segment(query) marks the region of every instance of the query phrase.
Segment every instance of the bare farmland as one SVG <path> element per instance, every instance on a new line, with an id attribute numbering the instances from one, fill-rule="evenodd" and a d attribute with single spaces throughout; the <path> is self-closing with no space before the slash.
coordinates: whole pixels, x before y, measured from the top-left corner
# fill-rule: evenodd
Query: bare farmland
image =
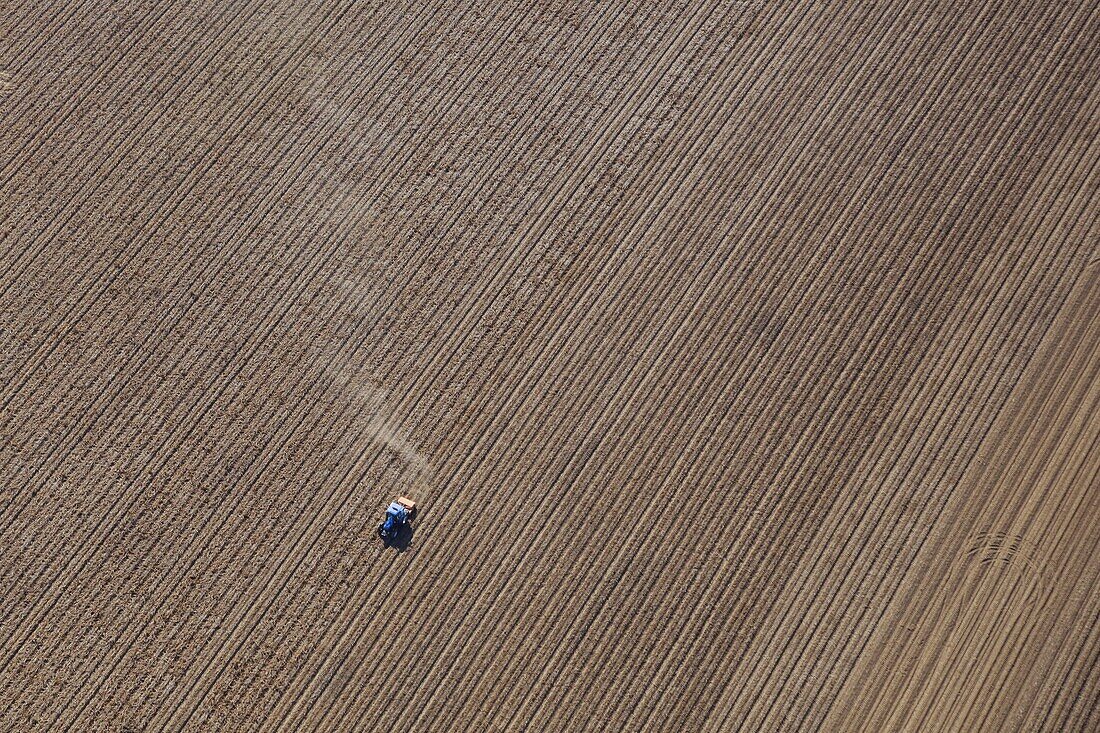
<path id="1" fill-rule="evenodd" d="M 1095 730 L 1100 727 L 1100 421 L 1100 6 L 1094 3 L 475 2 L 254 1 L 16 3 L 0 15 L 0 713 L 0 730 Z M 386 502 L 401 492 L 422 504 L 409 545 L 385 549 L 373 532 Z"/>

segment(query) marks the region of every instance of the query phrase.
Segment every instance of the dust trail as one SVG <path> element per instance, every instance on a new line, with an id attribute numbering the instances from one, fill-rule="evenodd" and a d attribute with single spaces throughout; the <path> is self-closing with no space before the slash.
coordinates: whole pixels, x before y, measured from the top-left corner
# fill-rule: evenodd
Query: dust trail
<path id="1" fill-rule="evenodd" d="M 302 68 L 302 77 L 294 92 L 299 104 L 310 110 L 308 128 L 292 133 L 292 145 L 312 150 L 312 130 L 323 127 L 331 138 L 341 140 L 340 154 L 324 161 L 326 175 L 316 176 L 296 200 L 302 202 L 295 218 L 315 222 L 319 231 L 330 232 L 338 228 L 354 232 L 355 248 L 370 250 L 370 256 L 359 262 L 351 271 L 330 281 L 334 290 L 328 295 L 341 305 L 334 309 L 332 324 L 339 334 L 320 341 L 311 347 L 320 358 L 323 373 L 332 381 L 332 389 L 344 399 L 354 402 L 356 422 L 351 432 L 354 441 L 369 440 L 393 452 L 401 462 L 408 492 L 421 491 L 428 485 L 433 468 L 402 425 L 404 420 L 394 413 L 389 394 L 347 351 L 348 345 L 357 341 L 353 332 L 378 318 L 385 306 L 381 298 L 384 276 L 401 265 L 387 253 L 385 225 L 376 203 L 362 199 L 368 183 L 359 172 L 364 163 L 395 152 L 391 149 L 399 132 L 410 123 L 401 104 L 384 115 L 370 106 L 362 107 L 353 99 L 334 99 L 329 92 L 338 78 L 355 66 L 370 61 L 364 54 L 313 55 Z M 352 331 L 342 331 L 350 322 Z"/>
<path id="2" fill-rule="evenodd" d="M 402 427 L 401 423 L 389 405 L 389 394 L 384 388 L 362 378 L 348 362 L 328 368 L 329 375 L 344 394 L 349 395 L 361 408 L 360 413 L 366 416 L 356 432 L 395 453 L 405 466 L 411 488 L 418 489 L 426 486 L 432 473 L 431 464 Z"/>

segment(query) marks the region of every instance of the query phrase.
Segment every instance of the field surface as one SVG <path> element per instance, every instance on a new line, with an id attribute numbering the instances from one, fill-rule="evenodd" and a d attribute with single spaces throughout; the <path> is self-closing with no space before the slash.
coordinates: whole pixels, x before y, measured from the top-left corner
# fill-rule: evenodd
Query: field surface
<path id="1" fill-rule="evenodd" d="M 1017 0 L 860 2 L 718 1 L 141 0 L 13 0 L 0 14 L 0 731 L 901 731 L 1100 731 L 1100 3 Z M 404 493 L 422 504 L 412 530 L 387 549 L 374 533 L 385 504 Z"/>

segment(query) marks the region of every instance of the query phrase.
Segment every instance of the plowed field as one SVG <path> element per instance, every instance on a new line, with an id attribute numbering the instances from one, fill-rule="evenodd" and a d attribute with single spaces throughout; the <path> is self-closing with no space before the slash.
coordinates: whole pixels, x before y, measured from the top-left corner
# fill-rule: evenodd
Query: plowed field
<path id="1" fill-rule="evenodd" d="M 860 2 L 255 0 L 13 2 L 0 19 L 0 731 L 491 731 L 1100 730 L 1100 33 L 1100 3 L 1019 0 Z M 401 493 L 421 503 L 411 534 L 385 548 L 374 531 L 388 502 Z"/>

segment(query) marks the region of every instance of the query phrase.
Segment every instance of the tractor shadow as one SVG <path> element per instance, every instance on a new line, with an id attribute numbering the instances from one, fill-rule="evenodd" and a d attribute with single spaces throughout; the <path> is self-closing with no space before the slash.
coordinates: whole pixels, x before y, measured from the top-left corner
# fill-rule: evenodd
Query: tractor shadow
<path id="1" fill-rule="evenodd" d="M 405 523 L 399 529 L 396 537 L 389 541 L 384 543 L 386 549 L 393 549 L 400 553 L 407 551 L 411 547 L 415 528 L 409 523 Z"/>

